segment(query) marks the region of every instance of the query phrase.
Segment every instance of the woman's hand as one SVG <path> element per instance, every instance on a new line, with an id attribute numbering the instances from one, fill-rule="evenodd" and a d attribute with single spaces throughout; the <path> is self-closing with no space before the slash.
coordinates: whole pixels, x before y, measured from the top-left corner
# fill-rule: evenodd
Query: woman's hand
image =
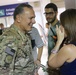
<path id="1" fill-rule="evenodd" d="M 56 27 L 57 39 L 58 42 L 62 42 L 64 38 L 64 27 L 63 29 L 60 25 L 59 28 L 57 25 Z"/>

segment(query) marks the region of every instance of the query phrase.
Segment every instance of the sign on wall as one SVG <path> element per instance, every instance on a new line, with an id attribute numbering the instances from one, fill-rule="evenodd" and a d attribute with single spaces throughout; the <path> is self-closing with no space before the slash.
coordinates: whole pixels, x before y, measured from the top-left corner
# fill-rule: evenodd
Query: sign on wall
<path id="1" fill-rule="evenodd" d="M 15 9 L 19 4 L 14 4 L 10 5 L 0 6 L 0 17 L 12 16 Z M 27 1 L 26 3 L 28 3 Z"/>

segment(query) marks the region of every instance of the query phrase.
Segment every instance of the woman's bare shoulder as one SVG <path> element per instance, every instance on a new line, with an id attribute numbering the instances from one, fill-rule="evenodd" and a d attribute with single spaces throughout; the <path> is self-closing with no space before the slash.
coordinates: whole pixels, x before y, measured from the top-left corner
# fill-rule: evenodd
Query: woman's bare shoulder
<path id="1" fill-rule="evenodd" d="M 65 45 L 60 49 L 60 53 L 64 53 L 68 54 L 69 53 L 76 52 L 76 46 L 72 44 L 67 44 L 69 45 Z"/>

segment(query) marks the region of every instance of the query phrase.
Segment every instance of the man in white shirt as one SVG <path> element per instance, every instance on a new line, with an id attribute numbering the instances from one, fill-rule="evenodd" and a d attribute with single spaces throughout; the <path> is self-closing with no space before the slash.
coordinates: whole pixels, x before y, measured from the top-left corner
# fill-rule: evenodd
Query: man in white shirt
<path id="1" fill-rule="evenodd" d="M 34 59 L 35 62 L 38 66 L 41 62 L 41 58 L 43 50 L 44 43 L 43 42 L 39 34 L 38 30 L 34 27 L 32 27 L 32 31 L 30 31 L 31 38 L 32 40 L 31 39 L 32 45 L 32 50 L 33 48 L 32 52 Z M 37 70 L 36 75 L 38 75 L 38 71 Z M 37 51 L 37 47 L 38 49 L 38 54 Z"/>

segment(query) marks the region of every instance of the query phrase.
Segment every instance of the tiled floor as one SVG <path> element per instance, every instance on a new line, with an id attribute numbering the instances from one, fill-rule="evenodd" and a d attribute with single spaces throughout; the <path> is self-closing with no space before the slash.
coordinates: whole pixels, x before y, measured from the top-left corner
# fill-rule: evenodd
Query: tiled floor
<path id="1" fill-rule="evenodd" d="M 43 52 L 41 60 L 41 64 L 45 65 L 46 67 L 47 58 L 48 52 L 47 51 L 47 47 L 45 46 L 44 45 Z M 39 71 L 39 75 L 48 75 L 47 72 L 43 72 L 42 68 L 40 68 Z"/>

